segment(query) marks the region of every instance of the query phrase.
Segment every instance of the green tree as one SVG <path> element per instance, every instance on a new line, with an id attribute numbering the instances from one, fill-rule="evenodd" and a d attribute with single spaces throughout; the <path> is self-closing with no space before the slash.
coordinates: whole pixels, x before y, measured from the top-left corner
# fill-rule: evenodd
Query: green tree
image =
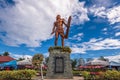
<path id="1" fill-rule="evenodd" d="M 32 58 L 32 63 L 36 69 L 39 69 L 44 57 L 42 56 L 44 55 L 37 53 L 39 54 L 35 54 Z"/>
<path id="2" fill-rule="evenodd" d="M 99 60 L 107 61 L 107 59 L 106 59 L 102 56 L 100 56 Z"/>
<path id="3" fill-rule="evenodd" d="M 9 56 L 9 52 L 5 52 L 4 51 L 3 56 Z"/>
<path id="4" fill-rule="evenodd" d="M 49 57 L 46 57 L 45 59 L 45 63 L 47 66 L 49 59 Z"/>
<path id="5" fill-rule="evenodd" d="M 73 59 L 71 60 L 72 68 L 75 68 L 77 63 L 77 59 Z"/>
<path id="6" fill-rule="evenodd" d="M 16 61 L 20 61 L 25 60 L 25 58 L 20 58 Z"/>

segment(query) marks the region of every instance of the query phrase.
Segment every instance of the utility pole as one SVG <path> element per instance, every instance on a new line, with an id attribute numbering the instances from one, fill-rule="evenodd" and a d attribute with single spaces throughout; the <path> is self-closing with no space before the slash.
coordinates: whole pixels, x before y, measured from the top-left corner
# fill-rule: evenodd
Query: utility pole
<path id="1" fill-rule="evenodd" d="M 43 67 L 43 63 L 45 59 L 43 59 L 43 60 L 40 66 L 41 66 L 41 80 L 44 80 L 42 67 Z"/>

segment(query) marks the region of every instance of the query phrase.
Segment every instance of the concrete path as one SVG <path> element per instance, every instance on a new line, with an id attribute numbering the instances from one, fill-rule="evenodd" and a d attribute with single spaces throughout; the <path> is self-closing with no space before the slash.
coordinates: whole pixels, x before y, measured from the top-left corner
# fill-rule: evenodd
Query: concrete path
<path id="1" fill-rule="evenodd" d="M 84 80 L 84 78 L 82 77 L 74 76 L 73 79 L 42 79 L 45 80 Z M 32 79 L 33 80 L 42 80 L 41 77 L 42 76 L 39 76 Z"/>

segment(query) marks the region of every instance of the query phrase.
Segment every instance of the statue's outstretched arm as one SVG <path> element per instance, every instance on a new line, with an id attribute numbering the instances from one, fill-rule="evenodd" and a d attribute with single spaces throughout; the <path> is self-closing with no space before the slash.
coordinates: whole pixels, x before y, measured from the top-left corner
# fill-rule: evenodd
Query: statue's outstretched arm
<path id="1" fill-rule="evenodd" d="M 69 27 L 67 23 L 66 25 L 64 18 L 63 20 L 63 24 L 67 27 Z"/>

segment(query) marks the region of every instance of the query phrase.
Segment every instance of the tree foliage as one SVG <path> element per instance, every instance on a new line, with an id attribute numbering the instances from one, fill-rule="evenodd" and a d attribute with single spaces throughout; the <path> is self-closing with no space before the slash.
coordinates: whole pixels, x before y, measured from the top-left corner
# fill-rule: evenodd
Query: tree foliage
<path id="1" fill-rule="evenodd" d="M 37 53 L 39 54 L 35 54 L 32 59 L 32 63 L 35 67 L 37 70 L 39 68 L 41 63 L 42 63 L 44 57 L 42 56 L 44 55 Z"/>
<path id="2" fill-rule="evenodd" d="M 102 56 L 100 56 L 99 60 L 108 61 L 107 59 Z"/>
<path id="3" fill-rule="evenodd" d="M 9 52 L 5 52 L 4 51 L 3 56 L 9 56 L 10 55 Z"/>
<path id="4" fill-rule="evenodd" d="M 72 61 L 71 59 L 72 68 L 75 68 L 77 63 L 77 59 L 73 59 Z"/>
<path id="5" fill-rule="evenodd" d="M 16 61 L 20 61 L 25 60 L 25 58 L 20 58 Z"/>
<path id="6" fill-rule="evenodd" d="M 45 59 L 45 63 L 47 66 L 49 59 L 49 57 L 46 57 Z"/>

